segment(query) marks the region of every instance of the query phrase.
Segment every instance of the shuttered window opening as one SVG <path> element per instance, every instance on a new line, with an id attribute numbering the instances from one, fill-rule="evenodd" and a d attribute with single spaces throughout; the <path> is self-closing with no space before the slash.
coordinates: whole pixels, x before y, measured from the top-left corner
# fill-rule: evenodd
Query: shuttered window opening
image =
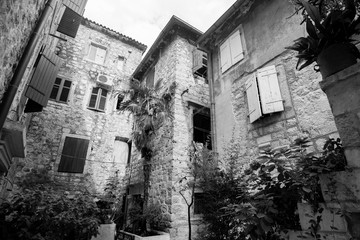
<path id="1" fill-rule="evenodd" d="M 208 199 L 206 199 L 206 197 L 205 193 L 197 192 L 198 193 L 194 193 L 194 214 L 204 214 L 205 212 L 205 204 L 207 203 Z"/>
<path id="2" fill-rule="evenodd" d="M 235 32 L 225 40 L 225 42 L 220 45 L 220 64 L 222 74 L 232 66 L 244 58 L 244 52 L 241 40 L 241 35 L 239 30 Z"/>
<path id="3" fill-rule="evenodd" d="M 63 148 L 60 161 L 58 168 L 58 172 L 77 173 L 83 173 L 89 145 L 89 141 L 88 139 L 84 139 L 71 137 L 66 137 L 65 139 Z"/>
<path id="4" fill-rule="evenodd" d="M 27 89 L 24 95 L 34 102 L 44 107 L 46 107 L 48 100 L 50 95 L 62 60 L 52 52 L 48 48 L 44 52 L 40 53 L 37 64 Z"/>
<path id="5" fill-rule="evenodd" d="M 255 121 L 264 115 L 267 114 L 284 111 L 283 100 L 281 96 L 281 92 L 278 80 L 275 66 L 270 66 L 260 69 L 258 69 L 256 74 L 250 79 L 245 84 L 246 88 L 246 92 L 248 104 L 250 124 Z"/>
<path id="6" fill-rule="evenodd" d="M 146 86 L 150 88 L 153 88 L 154 86 L 154 80 L 155 72 L 155 68 L 153 67 L 148 73 L 146 77 Z"/>
<path id="7" fill-rule="evenodd" d="M 71 81 L 60 78 L 56 78 L 55 82 L 53 86 L 52 91 L 49 98 L 55 101 L 66 103 L 68 102 L 68 100 L 72 83 Z"/>
<path id="8" fill-rule="evenodd" d="M 92 91 L 88 108 L 92 110 L 100 111 L 104 111 L 105 109 L 106 101 L 108 92 L 109 91 L 100 87 L 94 87 Z"/>
<path id="9" fill-rule="evenodd" d="M 199 76 L 206 79 L 207 75 L 207 54 L 204 52 L 198 49 L 195 49 L 193 52 L 193 69 L 192 67 L 193 73 L 194 75 Z"/>
<path id="10" fill-rule="evenodd" d="M 211 109 L 205 107 L 200 109 L 196 108 L 193 109 L 193 141 L 197 143 L 201 143 L 205 145 L 210 149 L 211 149 L 210 133 L 211 131 L 210 110 Z"/>
<path id="11" fill-rule="evenodd" d="M 64 5 L 71 9 L 78 14 L 82 16 L 84 12 L 87 1 L 88 0 L 63 0 Z"/>
<path id="12" fill-rule="evenodd" d="M 88 56 L 87 54 L 87 59 L 101 65 L 104 64 L 106 55 L 106 48 L 96 44 L 92 43 L 91 42 L 89 49 Z"/>
<path id="13" fill-rule="evenodd" d="M 68 7 L 66 7 L 57 29 L 57 31 L 73 38 L 75 38 L 79 28 L 82 18 L 82 16 L 77 13 L 73 10 Z"/>

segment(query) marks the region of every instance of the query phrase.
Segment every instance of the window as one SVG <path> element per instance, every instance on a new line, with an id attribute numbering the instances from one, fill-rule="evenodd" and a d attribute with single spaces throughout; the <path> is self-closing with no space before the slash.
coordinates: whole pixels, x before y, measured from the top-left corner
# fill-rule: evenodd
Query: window
<path id="1" fill-rule="evenodd" d="M 89 109 L 100 111 L 104 111 L 105 109 L 106 102 L 108 90 L 105 89 L 100 87 L 94 87 L 92 91 L 89 104 Z"/>
<path id="2" fill-rule="evenodd" d="M 220 48 L 220 52 L 221 72 L 223 73 L 227 70 L 232 66 L 244 58 L 244 53 L 242 44 L 241 39 L 240 31 L 238 30 L 231 35 L 231 36 L 226 39 L 224 43 L 221 44 Z"/>
<path id="3" fill-rule="evenodd" d="M 49 98 L 56 101 L 61 102 L 65 102 L 65 104 L 68 100 L 69 95 L 72 83 L 71 81 L 60 78 L 56 78 L 55 82 L 54 84 Z"/>
<path id="4" fill-rule="evenodd" d="M 284 110 L 283 102 L 280 89 L 275 66 L 270 66 L 258 70 L 254 76 L 245 83 L 249 112 L 250 123 L 255 121 L 265 114 L 271 114 L 269 113 L 279 112 Z"/>
<path id="5" fill-rule="evenodd" d="M 105 60 L 106 52 L 107 52 L 105 47 L 91 43 L 90 45 L 89 52 L 87 58 L 92 61 L 98 64 L 104 64 Z"/>
<path id="6" fill-rule="evenodd" d="M 123 71 L 125 59 L 123 56 L 118 56 L 117 67 L 118 70 Z"/>
<path id="7" fill-rule="evenodd" d="M 192 116 L 193 118 L 193 141 L 197 143 L 202 143 L 205 145 L 207 144 L 208 148 L 211 149 L 210 134 L 211 130 L 210 113 L 210 109 L 205 107 L 199 107 L 201 106 L 197 107 L 194 107 Z"/>
<path id="8" fill-rule="evenodd" d="M 120 94 L 118 94 L 116 102 L 116 110 L 120 110 L 121 103 L 122 103 L 124 99 L 124 95 Z"/>
<path id="9" fill-rule="evenodd" d="M 194 76 L 198 76 L 206 79 L 207 75 L 207 54 L 204 52 L 198 49 L 195 49 L 193 52 L 193 68 L 192 68 Z"/>
<path id="10" fill-rule="evenodd" d="M 65 139 L 62 152 L 60 161 L 58 169 L 58 172 L 77 173 L 83 173 L 84 169 L 85 162 L 87 155 L 88 148 L 89 144 L 89 140 L 87 139 L 78 138 L 66 136 Z"/>
<path id="11" fill-rule="evenodd" d="M 205 194 L 200 192 L 196 193 L 195 191 L 194 196 L 194 214 L 203 214 L 205 212 L 205 208 L 204 205 L 205 205 L 207 201 L 205 197 Z"/>
<path id="12" fill-rule="evenodd" d="M 131 153 L 131 141 L 127 138 L 117 136 L 115 139 L 114 148 L 114 161 L 117 163 L 125 164 L 129 164 L 130 163 Z"/>

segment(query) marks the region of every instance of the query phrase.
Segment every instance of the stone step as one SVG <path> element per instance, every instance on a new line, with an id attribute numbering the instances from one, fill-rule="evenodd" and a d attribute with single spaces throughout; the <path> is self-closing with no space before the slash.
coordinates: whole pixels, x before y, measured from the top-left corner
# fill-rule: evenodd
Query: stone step
<path id="1" fill-rule="evenodd" d="M 311 220 L 316 220 L 317 216 L 321 216 L 320 227 L 319 231 L 324 232 L 347 232 L 347 226 L 345 218 L 340 208 L 328 208 L 325 204 L 321 204 L 318 206 L 324 210 L 320 213 L 314 213 L 313 209 L 311 205 L 306 203 L 298 203 L 298 210 L 300 221 L 301 226 L 304 231 L 310 229 L 311 225 Z"/>

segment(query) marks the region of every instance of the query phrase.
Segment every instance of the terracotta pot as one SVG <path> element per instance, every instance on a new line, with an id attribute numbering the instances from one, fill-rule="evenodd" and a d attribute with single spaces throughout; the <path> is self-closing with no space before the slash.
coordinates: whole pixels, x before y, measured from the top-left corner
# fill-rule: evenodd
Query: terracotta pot
<path id="1" fill-rule="evenodd" d="M 354 50 L 356 47 L 349 43 L 339 43 L 330 46 L 321 52 L 318 57 L 317 60 L 322 76 L 324 79 L 329 76 L 338 72 L 348 67 L 357 63 L 357 59 L 356 54 Z"/>

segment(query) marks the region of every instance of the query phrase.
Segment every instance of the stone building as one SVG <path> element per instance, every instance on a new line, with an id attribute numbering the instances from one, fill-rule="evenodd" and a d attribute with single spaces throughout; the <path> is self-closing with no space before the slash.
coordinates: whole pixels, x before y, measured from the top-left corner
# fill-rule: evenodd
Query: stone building
<path id="1" fill-rule="evenodd" d="M 159 203 L 165 218 L 170 224 L 169 232 L 172 239 L 186 239 L 188 234 L 187 211 L 187 205 L 175 187 L 176 183 L 189 172 L 188 166 L 189 158 L 189 150 L 193 141 L 205 144 L 207 137 L 210 133 L 210 117 L 209 92 L 206 74 L 206 54 L 198 49 L 195 42 L 203 33 L 173 15 L 131 77 L 141 81 L 148 86 L 152 86 L 162 78 L 164 88 L 176 82 L 176 90 L 173 98 L 172 119 L 159 129 L 152 140 L 152 149 L 149 200 L 149 204 Z M 143 159 L 139 158 L 133 158 L 127 167 L 127 173 L 125 181 L 129 182 L 128 191 L 128 200 L 138 195 L 142 195 L 144 191 L 143 186 Z M 191 215 L 194 234 L 197 230 L 196 226 L 201 223 L 198 210 L 198 201 L 191 210 Z M 197 64 L 193 65 L 193 58 L 195 59 Z M 195 197 L 199 196 L 195 192 Z"/>
<path id="2" fill-rule="evenodd" d="M 0 2 L 0 28 L 1 32 L 0 43 L 1 63 L 0 82 L 0 196 L 2 199 L 7 191 L 12 189 L 13 179 L 19 159 L 25 157 L 26 151 L 25 143 L 27 118 L 28 114 L 24 114 L 24 108 L 28 108 L 26 112 L 37 111 L 47 104 L 47 98 L 50 93 L 45 83 L 55 81 L 55 74 L 60 65 L 60 60 L 55 53 L 55 47 L 59 39 L 65 40 L 75 37 L 87 0 L 55 0 L 13 1 L 5 0 Z"/>
<path id="3" fill-rule="evenodd" d="M 57 179 L 68 184 L 74 191 L 86 189 L 94 193 L 103 193 L 108 178 L 116 176 L 120 178 L 124 176 L 126 165 L 130 158 L 131 146 L 130 137 L 132 126 L 132 120 L 127 114 L 118 112 L 118 104 L 122 101 L 122 96 L 118 94 L 120 90 L 128 89 L 128 85 L 131 74 L 138 65 L 145 50 L 146 46 L 130 38 L 91 21 L 83 18 L 76 38 L 58 42 L 56 47 L 59 57 L 64 61 L 59 70 L 50 95 L 48 104 L 41 112 L 35 113 L 30 117 L 27 135 L 27 157 L 18 163 L 23 169 L 16 174 L 20 176 L 34 169 L 45 169 Z"/>

